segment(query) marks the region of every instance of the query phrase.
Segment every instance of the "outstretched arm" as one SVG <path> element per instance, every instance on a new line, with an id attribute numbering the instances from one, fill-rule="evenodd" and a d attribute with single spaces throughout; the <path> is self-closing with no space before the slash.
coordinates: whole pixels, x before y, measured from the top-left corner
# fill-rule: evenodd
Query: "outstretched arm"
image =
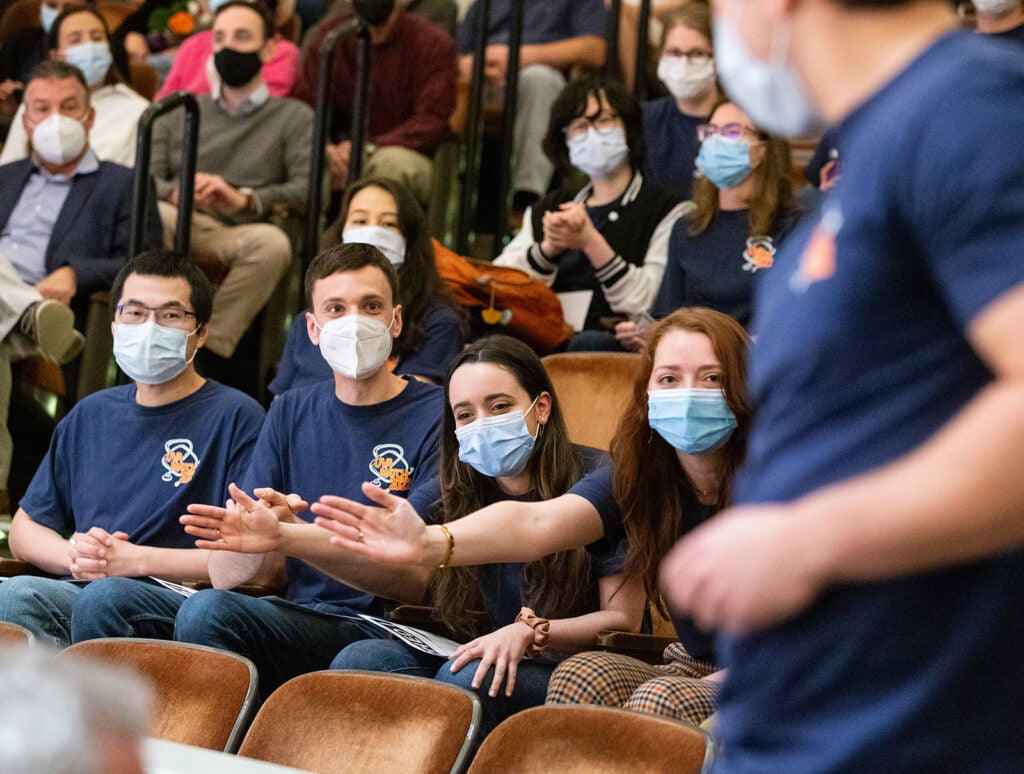
<path id="1" fill-rule="evenodd" d="M 196 545 L 219 553 L 211 558 L 211 580 L 215 580 L 214 566 L 218 580 L 227 576 L 236 584 L 251 578 L 237 579 L 245 571 L 255 573 L 269 556 L 291 556 L 302 560 L 344 583 L 376 595 L 413 603 L 421 601 L 431 574 L 426 568 L 390 567 L 378 564 L 361 555 L 342 552 L 329 543 L 329 533 L 298 518 L 296 512 L 307 509 L 307 504 L 292 494 L 287 496 L 270 489 L 257 489 L 254 493 L 261 498 L 257 501 L 233 484 L 228 488 L 233 498 L 225 508 L 201 505 L 189 506 L 189 513 L 180 518 L 187 532 L 199 538 Z"/>
<path id="2" fill-rule="evenodd" d="M 447 565 L 461 565 L 531 561 L 555 552 L 585 545 L 603 536 L 603 524 L 595 507 L 585 498 L 570 493 L 549 501 L 525 503 L 504 500 L 446 525 L 455 540 Z M 375 561 L 436 567 L 443 562 L 448 551 L 448 538 L 438 525 L 427 526 L 408 502 L 365 482 L 362 493 L 382 507 L 370 506 L 335 496 L 324 496 L 310 508 L 318 517 L 315 524 L 333 533 L 331 543 L 347 552 L 359 554 Z"/>

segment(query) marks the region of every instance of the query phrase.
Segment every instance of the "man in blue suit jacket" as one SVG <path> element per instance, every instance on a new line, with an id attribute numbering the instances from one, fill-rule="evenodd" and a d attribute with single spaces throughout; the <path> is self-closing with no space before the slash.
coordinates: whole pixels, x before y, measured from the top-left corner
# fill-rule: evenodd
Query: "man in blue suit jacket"
<path id="1" fill-rule="evenodd" d="M 33 149 L 32 158 L 0 166 L 0 492 L 5 493 L 12 451 L 7 421 L 11 383 L 10 362 L 35 353 L 59 363 L 66 363 L 80 352 L 84 339 L 74 328 L 73 300 L 109 286 L 128 257 L 132 199 L 132 169 L 99 160 L 87 145 L 94 116 L 85 79 L 78 69 L 63 62 L 46 60 L 35 69 L 26 87 L 24 124 Z M 153 196 L 147 222 L 148 243 L 159 246 L 162 234 Z"/>

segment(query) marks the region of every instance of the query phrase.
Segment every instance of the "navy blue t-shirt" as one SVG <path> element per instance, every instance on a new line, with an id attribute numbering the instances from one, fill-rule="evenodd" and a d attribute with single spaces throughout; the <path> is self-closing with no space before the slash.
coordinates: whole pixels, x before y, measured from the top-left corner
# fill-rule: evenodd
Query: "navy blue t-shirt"
<path id="1" fill-rule="evenodd" d="M 645 157 L 642 171 L 646 180 L 660 184 L 676 193 L 682 201 L 690 196 L 694 179 L 695 163 L 700 147 L 696 129 L 709 117 L 692 117 L 679 111 L 674 97 L 668 96 L 643 104 L 643 125 L 645 145 Z"/>
<path id="2" fill-rule="evenodd" d="M 431 481 L 437 476 L 437 454 L 443 407 L 443 388 L 410 379 L 399 396 L 375 405 L 355 406 L 342 403 L 335 395 L 333 381 L 288 391 L 273 402 L 241 486 L 248 492 L 259 487 L 271 487 L 282 492 L 299 494 L 306 502 L 316 502 L 322 495 L 331 494 L 370 504 L 361 491 L 361 483 L 368 481 L 398 496 L 407 496 L 419 513 L 426 514 L 430 501 L 422 493 L 433 491 Z M 359 612 L 381 612 L 378 599 L 335 580 L 300 559 L 287 558 L 287 600 L 302 605 L 324 603 Z M 312 522 L 312 513 L 304 516 Z"/>
<path id="3" fill-rule="evenodd" d="M 1024 146 L 992 139 L 1017 137 L 1024 115 L 1024 62 L 1004 55 L 1007 47 L 968 33 L 951 33 L 936 42 L 836 127 L 844 155 L 843 177 L 823 202 L 820 216 L 798 226 L 757 288 L 750 384 L 757 405 L 746 461 L 737 489 L 737 502 L 786 502 L 899 459 L 930 439 L 993 379 L 967 341 L 967 326 L 992 302 L 1024 281 Z M 1024 702 L 1024 554 L 1019 549 L 975 562 L 905 577 L 829 588 L 807 611 L 776 627 L 742 638 L 721 638 L 720 649 L 730 670 L 722 694 L 718 728 L 727 754 L 722 771 L 1016 771 L 1024 760 L 1020 718 Z M 944 118 L 970 116 L 970 124 Z"/>
<path id="4" fill-rule="evenodd" d="M 423 311 L 423 336 L 419 350 L 399 358 L 394 373 L 422 376 L 439 382 L 443 379 L 448 362 L 462 349 L 463 336 L 460 318 L 454 309 L 444 304 L 436 304 Z M 309 386 L 325 380 L 333 380 L 333 372 L 319 350 L 308 338 L 305 310 L 294 317 L 288 331 L 277 373 L 268 388 L 276 396 L 290 389 Z"/>
<path id="5" fill-rule="evenodd" d="M 690 222 L 682 217 L 673 227 L 669 241 L 667 267 L 651 313 L 656 317 L 663 317 L 681 307 L 704 306 L 729 315 L 745 326 L 749 324 L 753 291 L 756 281 L 771 268 L 778 243 L 788 228 L 788 223 L 771 235 L 749 235 L 749 210 L 719 211 L 704 232 L 691 236 L 687 230 Z"/>
<path id="6" fill-rule="evenodd" d="M 983 33 L 989 38 L 1011 42 L 1018 45 L 1024 44 L 1024 23 L 1008 30 L 994 33 Z"/>
<path id="7" fill-rule="evenodd" d="M 193 548 L 195 539 L 186 533 L 178 520 L 190 503 L 224 503 L 229 483 L 239 479 L 247 469 L 265 411 L 253 399 L 236 390 L 208 379 L 194 394 L 158 408 L 138 405 L 135 384 L 103 390 L 80 400 L 56 428 L 49 449 L 19 505 L 34 521 L 59 533 L 63 537 L 98 526 L 111 533 L 122 530 L 134 544 L 167 548 Z"/>
<path id="8" fill-rule="evenodd" d="M 484 608 L 496 628 L 513 623 L 522 606 L 527 604 L 523 596 L 525 563 L 483 564 L 478 569 L 479 588 Z M 609 544 L 608 549 L 594 554 L 599 577 L 614 575 L 621 571 L 623 554 L 617 550 L 617 545 Z M 582 460 L 585 474 L 608 464 L 608 458 L 605 452 L 585 446 L 576 446 Z M 537 500 L 535 493 L 530 492 L 521 496 L 507 497 L 503 499 L 528 502 Z M 542 605 L 536 612 L 543 617 L 546 613 Z"/>
<path id="9" fill-rule="evenodd" d="M 524 6 L 522 43 L 526 45 L 550 43 L 574 37 L 589 36 L 604 37 L 607 13 L 602 0 L 528 0 Z M 511 0 L 492 0 L 488 28 L 488 44 L 507 44 L 510 22 Z M 479 3 L 473 3 L 457 30 L 456 40 L 460 54 L 472 53 L 474 39 L 479 11 Z"/>
<path id="10" fill-rule="evenodd" d="M 609 540 L 615 545 L 626 539 L 621 510 L 613 495 L 613 467 L 605 466 L 582 478 L 568 493 L 585 498 L 597 510 L 604 526 L 604 538 L 588 546 L 588 550 L 605 550 Z M 714 662 L 715 658 L 713 637 L 698 628 L 691 618 L 673 615 L 673 623 L 677 637 L 690 656 L 700 660 Z M 702 504 L 692 496 L 684 505 L 690 523 L 700 523 L 710 517 L 714 511 L 711 507 Z"/>

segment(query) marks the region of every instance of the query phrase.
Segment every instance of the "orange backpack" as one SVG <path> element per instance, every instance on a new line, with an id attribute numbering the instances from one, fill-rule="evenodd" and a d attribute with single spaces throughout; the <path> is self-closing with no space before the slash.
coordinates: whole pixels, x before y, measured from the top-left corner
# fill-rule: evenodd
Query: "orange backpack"
<path id="1" fill-rule="evenodd" d="M 565 323 L 561 306 L 556 294 L 540 281 L 518 269 L 496 266 L 488 262 L 468 259 L 448 249 L 433 238 L 436 264 L 439 274 L 457 302 L 470 309 L 480 308 L 483 321 L 489 325 L 502 324 L 508 333 L 524 341 L 542 355 L 558 351 L 571 337 L 572 329 Z"/>

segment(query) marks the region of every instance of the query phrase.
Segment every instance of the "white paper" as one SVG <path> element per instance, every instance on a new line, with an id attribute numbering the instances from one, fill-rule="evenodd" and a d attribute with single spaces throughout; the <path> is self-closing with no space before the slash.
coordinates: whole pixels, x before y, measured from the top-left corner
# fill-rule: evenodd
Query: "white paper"
<path id="1" fill-rule="evenodd" d="M 576 332 L 583 330 L 593 296 L 593 290 L 580 290 L 563 292 L 557 294 L 561 305 L 565 322 Z"/>
<path id="2" fill-rule="evenodd" d="M 359 613 L 359 617 L 390 633 L 409 646 L 426 653 L 444 658 L 449 658 L 459 646 L 457 642 L 428 632 L 404 625 Z"/>
<path id="3" fill-rule="evenodd" d="M 175 592 L 187 598 L 196 593 L 196 590 L 152 576 L 150 578 L 166 588 Z"/>

